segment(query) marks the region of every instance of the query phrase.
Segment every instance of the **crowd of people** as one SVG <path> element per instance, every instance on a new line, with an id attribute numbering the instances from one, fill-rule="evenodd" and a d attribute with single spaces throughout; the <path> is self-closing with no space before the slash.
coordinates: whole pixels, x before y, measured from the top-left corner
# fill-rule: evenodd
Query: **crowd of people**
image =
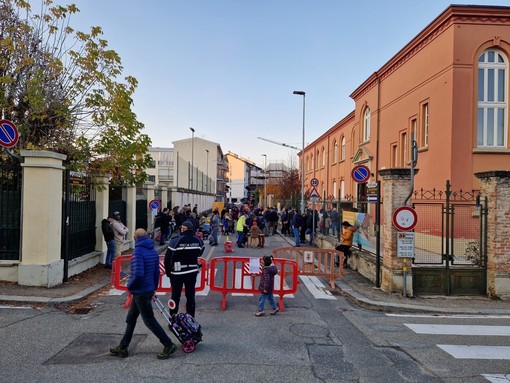
<path id="1" fill-rule="evenodd" d="M 163 351 L 157 354 L 157 359 L 166 359 L 173 355 L 177 348 L 154 317 L 152 302 L 160 277 L 159 255 L 155 248 L 155 239 L 161 244 L 168 243 L 164 261 L 165 274 L 170 278 L 172 288 L 170 315 L 177 314 L 183 289 L 186 297 L 186 312 L 193 317 L 195 316 L 195 284 L 200 267 L 198 259 L 204 251 L 204 242 L 196 234 L 200 226 L 206 222 L 210 225 L 209 242 L 211 246 L 217 246 L 220 233 L 224 235 L 237 234 L 237 247 L 242 248 L 246 246 L 263 248 L 266 236 L 280 234 L 286 236 L 294 236 L 295 246 L 299 247 L 308 240 L 313 246 L 314 236 L 318 229 L 323 235 L 333 235 L 343 239 L 336 249 L 344 253 L 344 267 L 346 267 L 354 232 L 358 229 L 345 220 L 340 228 L 341 215 L 334 207 L 330 210 L 308 210 L 302 213 L 293 208 L 283 208 L 280 212 L 276 207 L 256 208 L 245 205 L 241 207 L 233 206 L 220 210 L 214 209 L 210 217 L 204 214 L 199 216 L 196 204 L 193 209 L 189 204 L 181 208 L 177 206 L 172 209 L 164 208 L 155 218 L 155 227 L 159 228 L 159 238 L 152 238 L 145 229 L 139 228 L 134 232 L 135 248 L 131 260 L 129 277 L 127 287 L 133 298 L 127 315 L 125 332 L 118 346 L 110 348 L 110 355 L 126 358 L 129 354 L 128 349 L 135 329 L 138 317 L 141 316 L 145 324 L 158 338 L 163 346 Z M 102 221 L 103 234 L 107 245 L 106 268 L 111 268 L 114 260 L 121 253 L 123 242 L 129 231 L 122 221 L 120 214 L 118 210 Z M 270 303 L 272 316 L 279 311 L 273 297 L 274 277 L 278 273 L 271 256 L 264 256 L 259 289 L 261 293 L 256 316 L 263 316 L 266 300 Z M 338 265 L 339 259 L 334 262 Z"/>
<path id="2" fill-rule="evenodd" d="M 335 237 L 340 240 L 342 232 L 342 214 L 335 207 L 326 209 L 314 210 L 308 209 L 303 214 L 294 208 L 283 207 L 280 211 L 275 207 L 255 207 L 248 205 L 228 205 L 221 210 L 214 209 L 211 214 L 199 213 L 196 205 L 187 204 L 182 207 L 176 206 L 171 209 L 165 208 L 156 215 L 154 222 L 154 228 L 157 235 L 153 237 L 161 245 L 168 243 L 171 239 L 179 234 L 179 229 L 185 221 L 192 222 L 194 232 L 202 231 L 204 223 L 208 225 L 207 233 L 210 246 L 217 246 L 219 234 L 233 236 L 238 247 L 242 248 L 247 246 L 263 248 L 265 244 L 265 237 L 279 233 L 285 236 L 294 237 L 296 247 L 305 244 L 313 245 L 314 237 L 317 232 Z M 129 231 L 121 221 L 119 212 L 115 212 L 112 216 L 103 220 L 102 224 L 108 249 L 106 267 L 110 267 L 114 258 L 120 254 L 123 240 Z"/>

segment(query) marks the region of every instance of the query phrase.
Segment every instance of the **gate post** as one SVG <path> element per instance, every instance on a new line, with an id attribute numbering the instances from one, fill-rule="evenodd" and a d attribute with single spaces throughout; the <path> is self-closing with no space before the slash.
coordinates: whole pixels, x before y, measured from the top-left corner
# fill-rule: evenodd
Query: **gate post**
<path id="1" fill-rule="evenodd" d="M 488 197 L 487 238 L 487 293 L 489 296 L 510 297 L 510 216 L 508 213 L 510 210 L 510 171 L 498 170 L 491 171 L 475 173 L 475 175 L 480 181 L 480 189 L 481 197 Z"/>
<path id="2" fill-rule="evenodd" d="M 144 189 L 146 192 L 146 196 L 148 203 L 154 199 L 155 197 L 155 186 L 153 182 L 146 182 L 144 185 Z M 154 228 L 154 218 L 155 218 L 152 211 L 150 210 L 148 205 L 146 205 L 146 208 L 148 212 L 147 217 L 147 228 L 152 231 Z M 161 204 L 161 212 L 165 206 L 166 208 L 166 203 L 165 205 L 162 199 Z"/>
<path id="3" fill-rule="evenodd" d="M 62 211 L 63 192 L 62 188 L 64 167 L 62 163 L 66 159 L 66 155 L 48 151 L 21 150 L 21 156 L 25 158 L 22 164 L 23 172 L 22 213 L 22 253 L 21 262 L 18 267 L 18 285 L 53 287 L 62 283 L 63 277 L 63 261 L 61 257 Z"/>
<path id="4" fill-rule="evenodd" d="M 411 186 L 411 168 L 392 168 L 377 171 L 383 180 L 382 194 L 383 199 L 381 219 L 381 241 L 383 245 L 383 263 L 381 269 L 382 278 L 381 289 L 387 292 L 403 292 L 403 269 L 402 260 L 397 257 L 397 235 L 398 231 L 393 225 L 392 220 L 393 212 L 398 208 L 404 205 L 404 203 L 409 194 Z M 412 296 L 412 273 L 410 268 L 406 280 L 406 290 L 408 294 Z M 415 169 L 415 175 L 419 170 Z"/>
<path id="5" fill-rule="evenodd" d="M 104 264 L 106 260 L 107 246 L 102 233 L 101 221 L 108 216 L 113 214 L 113 212 L 109 212 L 109 185 L 110 175 L 96 175 L 95 177 L 94 184 L 96 185 L 95 189 L 95 193 L 96 219 L 97 220 L 96 227 L 96 250 L 102 252 L 101 262 Z"/>
<path id="6" fill-rule="evenodd" d="M 130 249 L 134 248 L 134 244 L 133 235 L 136 229 L 136 186 L 127 186 L 127 213 L 126 211 L 128 227 L 129 231 L 127 237 Z"/>

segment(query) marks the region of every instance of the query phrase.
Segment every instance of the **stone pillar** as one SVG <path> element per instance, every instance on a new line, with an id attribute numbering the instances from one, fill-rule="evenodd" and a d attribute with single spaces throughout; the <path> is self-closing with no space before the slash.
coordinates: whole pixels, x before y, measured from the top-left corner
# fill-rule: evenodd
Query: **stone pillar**
<path id="1" fill-rule="evenodd" d="M 127 213 L 126 211 L 128 226 L 129 231 L 126 237 L 129 244 L 129 248 L 134 248 L 134 243 L 133 238 L 134 232 L 136 229 L 136 187 L 132 186 L 128 186 L 127 189 Z"/>
<path id="2" fill-rule="evenodd" d="M 381 268 L 382 277 L 381 280 L 381 290 L 388 292 L 403 292 L 403 261 L 397 257 L 397 235 L 398 231 L 394 226 L 392 220 L 393 213 L 397 208 L 402 207 L 411 190 L 411 168 L 393 168 L 380 170 L 378 173 L 382 178 L 382 197 L 383 201 L 381 213 L 381 237 L 383 260 Z M 408 266 L 408 272 L 406 280 L 406 293 L 412 296 L 412 277 L 411 270 Z M 419 170 L 415 169 L 415 175 Z M 410 264 L 410 259 L 407 263 Z"/>
<path id="3" fill-rule="evenodd" d="M 95 195 L 96 217 L 97 224 L 96 225 L 96 250 L 102 252 L 101 260 L 104 265 L 106 258 L 107 246 L 102 233 L 101 223 L 102 219 L 107 218 L 107 216 L 112 214 L 112 212 L 109 212 L 109 185 L 110 175 L 99 175 L 95 177 Z"/>
<path id="4" fill-rule="evenodd" d="M 146 195 L 147 201 L 149 204 L 155 197 L 155 186 L 153 182 L 147 182 L 144 186 L 144 190 L 146 191 Z M 152 210 L 150 209 L 148 205 L 147 206 L 147 212 L 148 210 L 147 219 L 147 227 L 150 232 L 154 229 L 154 217 L 155 217 Z M 166 208 L 166 204 L 163 204 L 163 201 L 161 201 L 161 211 L 165 206 Z"/>
<path id="5" fill-rule="evenodd" d="M 67 158 L 63 154 L 47 151 L 21 150 L 21 155 L 24 159 L 23 167 L 22 218 L 22 257 L 18 269 L 18 285 L 53 287 L 62 283 L 64 263 L 61 256 L 63 182 L 63 161 Z"/>
<path id="6" fill-rule="evenodd" d="M 160 194 L 161 198 L 161 210 L 163 210 L 163 208 L 167 207 L 168 203 L 168 189 L 166 185 L 159 185 Z"/>
<path id="7" fill-rule="evenodd" d="M 475 175 L 480 181 L 480 189 L 481 197 L 488 197 L 487 238 L 487 292 L 489 296 L 497 296 L 506 298 L 510 297 L 510 190 L 510 171 L 496 170 L 477 173 Z"/>

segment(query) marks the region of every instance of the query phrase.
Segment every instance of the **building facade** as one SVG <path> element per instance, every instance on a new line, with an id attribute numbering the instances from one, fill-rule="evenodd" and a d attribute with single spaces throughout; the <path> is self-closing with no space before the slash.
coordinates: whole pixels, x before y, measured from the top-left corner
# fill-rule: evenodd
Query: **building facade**
<path id="1" fill-rule="evenodd" d="M 363 187 L 352 180 L 351 172 L 356 165 L 366 165 L 371 171 L 370 183 L 381 181 L 378 171 L 386 168 L 410 167 L 414 136 L 418 158 L 416 166 L 420 173 L 414 178 L 415 189 L 442 190 L 447 179 L 456 190 L 479 190 L 480 184 L 474 173 L 495 169 L 510 169 L 510 144 L 508 132 L 508 109 L 510 42 L 510 8 L 497 6 L 466 6 L 454 5 L 449 7 L 385 64 L 359 86 L 351 95 L 356 109 L 305 148 L 305 186 L 313 177 L 319 180 L 318 192 L 328 200 L 357 199 Z"/>
<path id="2" fill-rule="evenodd" d="M 149 181 L 155 183 L 155 198 L 160 199 L 164 207 L 182 206 L 189 203 L 193 205 L 197 204 L 200 211 L 211 209 L 213 202 L 223 202 L 225 198 L 228 165 L 222 151 L 221 146 L 217 143 L 199 138 L 173 141 L 174 148 L 163 148 L 155 147 L 148 149 L 153 161 L 147 170 Z"/>
<path id="3" fill-rule="evenodd" d="M 229 151 L 226 155 L 229 167 L 228 172 L 228 191 L 227 202 L 232 203 L 244 203 L 248 200 L 253 199 L 255 190 L 263 184 L 263 180 L 262 169 L 253 162 Z"/>

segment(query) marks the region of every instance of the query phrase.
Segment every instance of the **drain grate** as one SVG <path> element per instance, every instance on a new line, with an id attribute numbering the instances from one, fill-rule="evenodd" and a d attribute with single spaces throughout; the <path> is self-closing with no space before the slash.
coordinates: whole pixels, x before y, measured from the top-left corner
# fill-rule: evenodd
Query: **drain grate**
<path id="1" fill-rule="evenodd" d="M 71 314 L 81 315 L 85 315 L 89 313 L 92 309 L 92 307 L 77 307 L 67 311 Z"/>

